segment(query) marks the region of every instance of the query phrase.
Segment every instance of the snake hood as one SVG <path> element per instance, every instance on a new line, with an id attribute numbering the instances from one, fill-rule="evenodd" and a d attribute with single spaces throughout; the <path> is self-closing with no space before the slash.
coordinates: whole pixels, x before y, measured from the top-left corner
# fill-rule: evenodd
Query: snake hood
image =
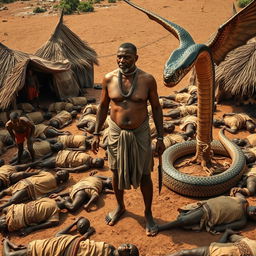
<path id="1" fill-rule="evenodd" d="M 149 16 L 148 17 L 161 25 L 178 39 L 180 43 L 179 48 L 173 51 L 170 56 L 165 65 L 163 75 L 164 82 L 166 86 L 171 87 L 177 84 L 188 73 L 195 63 L 198 55 L 202 51 L 206 51 L 210 52 L 214 63 L 218 65 L 222 61 L 223 61 L 228 52 L 237 47 L 242 45 L 251 38 L 256 35 L 256 2 L 255 0 L 246 7 L 236 14 L 220 27 L 217 31 L 206 44 L 196 44 L 190 34 L 183 28 L 178 25 L 155 14 L 135 4 L 128 0 L 123 0 L 128 4 Z"/>

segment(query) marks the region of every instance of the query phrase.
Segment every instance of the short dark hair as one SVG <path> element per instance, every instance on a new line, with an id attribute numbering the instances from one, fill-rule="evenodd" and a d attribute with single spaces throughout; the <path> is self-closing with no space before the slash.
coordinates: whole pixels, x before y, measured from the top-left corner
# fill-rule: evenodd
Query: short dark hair
<path id="1" fill-rule="evenodd" d="M 10 115 L 10 119 L 13 120 L 18 119 L 19 118 L 19 114 L 16 112 L 11 112 Z"/>
<path id="2" fill-rule="evenodd" d="M 127 42 L 122 44 L 118 47 L 121 48 L 123 48 L 133 50 L 131 51 L 135 54 L 137 54 L 137 48 L 134 44 Z"/>

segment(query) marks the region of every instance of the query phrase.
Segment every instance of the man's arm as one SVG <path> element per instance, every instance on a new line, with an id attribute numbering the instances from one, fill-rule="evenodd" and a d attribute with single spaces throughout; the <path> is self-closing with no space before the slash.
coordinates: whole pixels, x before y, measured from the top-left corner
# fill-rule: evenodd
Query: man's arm
<path id="1" fill-rule="evenodd" d="M 10 121 L 6 123 L 6 128 L 8 131 L 14 142 L 16 141 L 15 138 L 15 134 L 13 132 L 12 126 L 10 122 Z"/>
<path id="2" fill-rule="evenodd" d="M 151 105 L 153 118 L 157 132 L 157 137 L 156 152 L 158 152 L 158 155 L 162 155 L 163 152 L 165 148 L 163 141 L 163 136 L 164 132 L 163 127 L 163 115 L 161 105 L 160 106 L 157 90 L 157 85 L 155 80 L 152 75 L 149 82 L 150 87 L 149 88 L 149 101 Z"/>
<path id="3" fill-rule="evenodd" d="M 40 229 L 44 229 L 49 228 L 55 226 L 57 226 L 59 223 L 59 221 L 46 221 L 46 222 L 32 226 L 30 226 L 26 228 L 23 229 L 20 234 L 23 236 L 25 236 L 31 233 Z"/>
<path id="4" fill-rule="evenodd" d="M 102 89 L 100 103 L 97 111 L 96 120 L 95 130 L 94 134 L 95 134 L 92 144 L 92 151 L 95 153 L 97 153 L 99 148 L 100 136 L 100 132 L 107 117 L 108 113 L 110 100 L 107 86 L 110 81 L 110 78 L 106 75 L 103 80 L 102 85 Z"/>
<path id="5" fill-rule="evenodd" d="M 59 127 L 61 129 L 66 126 L 70 124 L 71 122 L 72 124 L 72 120 L 73 119 L 69 120 L 63 124 Z"/>
<path id="6" fill-rule="evenodd" d="M 90 166 L 86 165 L 81 165 L 83 166 L 80 166 L 72 168 L 68 168 L 58 167 L 54 169 L 61 170 L 66 170 L 71 173 L 84 172 L 90 169 Z"/>

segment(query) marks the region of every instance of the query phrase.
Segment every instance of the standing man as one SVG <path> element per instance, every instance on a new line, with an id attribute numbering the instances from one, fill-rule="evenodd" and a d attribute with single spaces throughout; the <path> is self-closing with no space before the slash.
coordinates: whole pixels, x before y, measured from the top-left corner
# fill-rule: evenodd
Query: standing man
<path id="1" fill-rule="evenodd" d="M 117 63 L 119 68 L 107 74 L 104 78 L 100 104 L 98 110 L 97 119 L 92 146 L 94 153 L 98 152 L 100 139 L 100 131 L 106 119 L 110 104 L 111 108 L 109 123 L 108 150 L 109 164 L 113 174 L 113 187 L 117 202 L 117 208 L 106 215 L 106 223 L 109 225 L 114 225 L 125 211 L 125 207 L 123 197 L 124 193 L 124 189 L 130 189 L 131 185 L 135 188 L 140 186 L 145 205 L 146 232 L 148 236 L 154 236 L 157 232 L 157 228 L 153 218 L 151 209 L 153 192 L 153 187 L 151 177 L 151 172 L 153 169 L 153 159 L 151 149 L 151 142 L 149 124 L 149 119 L 147 109 L 147 101 L 151 103 L 153 117 L 157 131 L 157 141 L 156 150 L 160 156 L 165 148 L 163 142 L 163 120 L 162 109 L 158 99 L 157 86 L 156 82 L 153 76 L 141 70 L 136 67 L 136 62 L 138 58 L 136 46 L 130 43 L 124 43 L 119 48 L 117 54 Z"/>
<path id="2" fill-rule="evenodd" d="M 13 140 L 15 141 L 18 148 L 18 154 L 17 163 L 14 164 L 20 164 L 21 160 L 21 157 L 23 152 L 25 139 L 27 139 L 27 147 L 29 152 L 31 156 L 32 162 L 34 161 L 34 151 L 33 146 L 32 139 L 35 129 L 35 128 L 34 124 L 25 117 L 19 117 L 19 114 L 16 112 L 12 112 L 10 115 L 10 119 L 6 124 L 6 128 L 9 132 Z"/>

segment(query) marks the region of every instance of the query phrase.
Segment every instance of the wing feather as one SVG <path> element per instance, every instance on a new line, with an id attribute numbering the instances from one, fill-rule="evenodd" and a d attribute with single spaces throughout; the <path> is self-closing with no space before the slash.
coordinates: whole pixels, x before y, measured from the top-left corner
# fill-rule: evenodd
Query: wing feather
<path id="1" fill-rule="evenodd" d="M 207 44 L 212 52 L 214 62 L 218 65 L 222 61 L 223 61 L 226 55 L 232 50 L 240 46 L 245 44 L 248 40 L 255 36 L 256 36 L 256 0 L 252 2 L 222 25 L 218 30 L 209 40 Z"/>

